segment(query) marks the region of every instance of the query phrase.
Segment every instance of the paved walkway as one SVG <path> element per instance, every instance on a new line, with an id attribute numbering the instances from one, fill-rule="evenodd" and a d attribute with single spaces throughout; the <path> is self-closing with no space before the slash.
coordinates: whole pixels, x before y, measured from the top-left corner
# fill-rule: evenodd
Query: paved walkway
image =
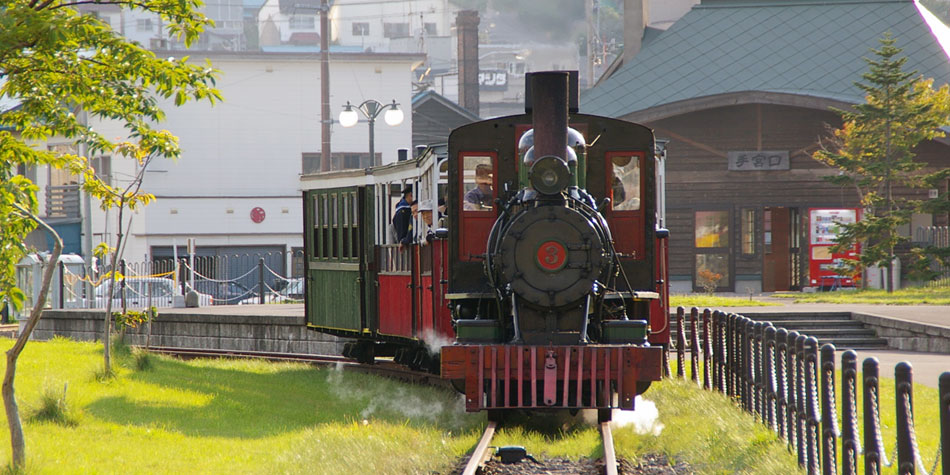
<path id="1" fill-rule="evenodd" d="M 950 306 L 926 305 L 885 305 L 851 304 L 793 303 L 786 299 L 756 298 L 782 304 L 778 306 L 760 307 L 731 307 L 722 309 L 737 314 L 750 313 L 836 312 L 846 311 L 872 315 L 887 319 L 907 321 L 936 326 L 950 328 Z M 882 376 L 892 378 L 894 365 L 902 361 L 909 361 L 913 367 L 914 381 L 919 384 L 937 388 L 939 375 L 950 370 L 950 355 L 944 354 L 886 350 L 862 350 L 858 352 L 859 367 L 864 359 L 870 357 L 878 357 Z M 838 362 L 840 366 L 840 352 L 838 352 Z"/>

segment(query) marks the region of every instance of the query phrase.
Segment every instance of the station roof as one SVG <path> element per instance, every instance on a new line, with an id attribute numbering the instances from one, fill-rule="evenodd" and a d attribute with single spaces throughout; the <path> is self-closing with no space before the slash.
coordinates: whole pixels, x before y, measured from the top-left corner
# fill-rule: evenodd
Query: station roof
<path id="1" fill-rule="evenodd" d="M 704 0 L 659 36 L 646 44 L 634 58 L 601 83 L 581 95 L 581 108 L 584 112 L 619 117 L 699 98 L 751 92 L 813 97 L 838 103 L 863 103 L 863 92 L 854 85 L 869 68 L 863 58 L 874 57 L 869 48 L 879 48 L 884 32 L 890 32 L 907 60 L 904 71 L 915 70 L 925 78 L 934 78 L 935 86 L 950 83 L 950 57 L 942 44 L 949 45 L 947 27 L 914 0 Z"/>

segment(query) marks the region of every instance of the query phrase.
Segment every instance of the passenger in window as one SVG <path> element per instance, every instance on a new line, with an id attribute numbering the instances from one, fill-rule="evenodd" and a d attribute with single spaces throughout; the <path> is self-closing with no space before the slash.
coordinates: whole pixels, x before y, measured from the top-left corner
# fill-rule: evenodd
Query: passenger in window
<path id="1" fill-rule="evenodd" d="M 417 217 L 419 213 L 419 202 L 414 200 L 410 203 L 409 224 L 406 234 L 399 240 L 400 247 L 404 247 L 414 242 L 414 225 L 417 220 Z"/>
<path id="2" fill-rule="evenodd" d="M 441 196 L 438 200 L 438 207 L 437 205 L 438 213 L 438 227 L 443 228 L 445 227 L 446 212 L 447 208 L 445 199 Z"/>
<path id="3" fill-rule="evenodd" d="M 426 200 L 419 204 L 418 208 L 421 215 L 422 216 L 423 226 L 417 234 L 417 242 L 424 245 L 430 243 L 434 238 L 434 233 L 432 229 L 433 219 L 433 209 L 431 201 Z"/>
<path id="4" fill-rule="evenodd" d="M 493 203 L 492 176 L 492 167 L 488 164 L 480 164 L 475 167 L 476 175 L 475 179 L 476 187 L 469 191 L 464 196 L 463 205 L 465 210 L 488 210 L 492 209 Z"/>
<path id="5" fill-rule="evenodd" d="M 414 201 L 411 186 L 407 186 L 402 191 L 402 198 L 397 204 L 392 220 L 394 239 L 394 243 L 401 243 L 404 238 L 408 235 L 411 224 L 411 205 Z"/>

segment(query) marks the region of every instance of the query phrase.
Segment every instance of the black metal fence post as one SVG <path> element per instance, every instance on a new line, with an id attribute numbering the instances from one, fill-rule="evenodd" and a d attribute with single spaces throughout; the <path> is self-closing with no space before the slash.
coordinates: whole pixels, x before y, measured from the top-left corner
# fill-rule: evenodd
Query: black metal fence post
<path id="1" fill-rule="evenodd" d="M 857 390 L 857 353 L 851 349 L 842 354 L 842 369 L 841 373 L 842 385 L 842 421 L 843 425 L 841 437 L 842 451 L 842 475 L 856 475 L 858 468 L 858 456 L 860 452 L 859 433 L 857 418 L 856 396 Z"/>
<path id="2" fill-rule="evenodd" d="M 685 354 L 684 356 L 685 344 L 684 321 L 685 309 L 681 306 L 677 308 L 676 343 L 676 351 L 677 365 L 676 376 L 679 378 L 684 378 L 685 372 L 684 366 L 685 364 Z"/>
<path id="3" fill-rule="evenodd" d="M 690 313 L 690 327 L 691 331 L 690 340 L 690 353 L 691 363 L 690 361 L 691 377 L 691 381 L 698 383 L 699 363 L 700 352 L 699 351 L 699 330 L 697 324 L 698 308 L 692 306 Z"/>
<path id="4" fill-rule="evenodd" d="M 763 402 L 765 398 L 765 379 L 762 375 L 762 363 L 765 359 L 764 351 L 765 345 L 762 337 L 765 331 L 765 324 L 761 322 L 755 322 L 752 326 L 755 339 L 752 344 L 753 351 L 752 370 L 752 405 L 761 422 L 765 425 L 765 406 Z"/>
<path id="5" fill-rule="evenodd" d="M 871 357 L 864 360 L 862 369 L 863 385 L 863 401 L 865 474 L 874 475 L 880 474 L 882 460 L 884 456 L 880 432 L 879 401 L 878 397 L 879 393 L 879 364 L 876 358 Z"/>
<path id="6" fill-rule="evenodd" d="M 919 458 L 919 453 L 915 435 L 913 412 L 912 366 L 907 362 L 900 362 L 895 368 L 895 392 L 898 468 L 898 473 L 902 475 L 908 474 L 912 475 L 916 473 L 916 462 Z"/>
<path id="7" fill-rule="evenodd" d="M 798 414 L 798 394 L 797 371 L 797 351 L 796 342 L 800 334 L 796 331 L 788 332 L 787 339 L 787 354 L 785 362 L 786 370 L 786 386 L 785 384 L 787 409 L 786 412 L 786 422 L 787 440 L 792 451 L 797 452 L 799 444 L 797 428 Z"/>
<path id="8" fill-rule="evenodd" d="M 722 393 L 725 393 L 724 382 L 724 315 L 722 311 L 717 310 L 713 312 L 713 358 L 714 362 L 713 367 L 713 385 L 716 390 Z"/>
<path id="9" fill-rule="evenodd" d="M 833 344 L 826 344 L 821 347 L 821 418 L 821 436 L 822 474 L 827 475 L 833 475 L 837 473 L 837 454 L 836 439 L 838 435 L 836 401 L 835 396 L 835 348 Z"/>
<path id="10" fill-rule="evenodd" d="M 795 340 L 796 355 L 795 362 L 796 413 L 795 428 L 796 434 L 798 459 L 800 466 L 805 467 L 807 460 L 805 430 L 806 407 L 805 380 L 805 341 L 808 337 L 800 333 Z"/>
<path id="11" fill-rule="evenodd" d="M 805 418 L 803 426 L 805 433 L 805 447 L 806 467 L 809 474 L 818 474 L 821 470 L 819 454 L 819 419 L 820 415 L 817 378 L 819 366 L 818 357 L 818 340 L 813 337 L 808 337 L 804 342 L 804 350 L 803 369 L 805 401 Z"/>
<path id="12" fill-rule="evenodd" d="M 939 378 L 939 406 L 941 434 L 940 445 L 940 450 L 943 455 L 942 468 L 943 475 L 950 475 L 950 372 L 943 372 Z"/>
<path id="13" fill-rule="evenodd" d="M 740 395 L 742 406 L 745 410 L 751 413 L 753 409 L 751 405 L 751 386 L 752 366 L 751 362 L 752 346 L 753 322 L 746 317 L 741 316 L 741 327 L 742 341 L 740 367 L 738 368 L 741 378 Z"/>
<path id="14" fill-rule="evenodd" d="M 775 419 L 776 399 L 776 362 L 775 358 L 776 346 L 776 328 L 770 324 L 764 329 L 763 360 L 762 364 L 763 368 L 763 419 L 768 428 L 774 432 L 776 429 Z"/>
<path id="15" fill-rule="evenodd" d="M 258 267 L 258 273 L 259 281 L 258 285 L 259 297 L 259 303 L 264 305 L 266 296 L 265 293 L 265 280 L 264 276 L 265 266 L 264 258 L 259 258 Z"/>
<path id="16" fill-rule="evenodd" d="M 736 314 L 730 313 L 726 320 L 726 396 L 732 397 L 736 395 L 736 382 L 735 377 L 736 361 Z"/>
<path id="17" fill-rule="evenodd" d="M 710 366 L 712 365 L 711 344 L 711 337 L 710 333 L 711 329 L 711 311 L 707 307 L 703 312 L 702 320 L 703 334 L 702 344 L 703 364 L 703 388 L 707 390 L 711 388 L 711 370 Z"/>
<path id="18" fill-rule="evenodd" d="M 780 328 L 776 329 L 775 366 L 776 392 L 775 420 L 776 418 L 776 431 L 781 438 L 787 439 L 787 413 L 788 409 L 787 382 L 787 376 L 788 332 L 785 328 Z"/>

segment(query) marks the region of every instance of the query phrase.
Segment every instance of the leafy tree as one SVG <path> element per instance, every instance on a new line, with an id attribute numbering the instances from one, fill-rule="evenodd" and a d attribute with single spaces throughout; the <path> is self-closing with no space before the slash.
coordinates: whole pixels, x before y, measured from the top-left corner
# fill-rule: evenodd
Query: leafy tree
<path id="1" fill-rule="evenodd" d="M 950 175 L 950 169 L 929 173 L 924 170 L 926 163 L 915 160 L 914 149 L 920 142 L 944 136 L 940 127 L 950 124 L 950 89 L 946 84 L 936 91 L 932 87 L 933 79 L 924 80 L 915 72 L 903 72 L 906 57 L 897 57 L 902 50 L 894 45 L 896 41 L 888 32 L 880 41 L 882 47 L 871 50 L 877 58 L 867 60 L 870 70 L 862 76 L 866 83 L 854 83 L 866 93 L 865 103 L 856 105 L 853 111 L 836 110 L 842 116 L 843 126 L 833 132 L 833 137 L 813 155 L 816 160 L 840 169 L 842 173 L 825 178 L 831 183 L 855 188 L 865 213 L 859 222 L 842 226 L 843 231 L 836 240 L 835 252 L 840 252 L 859 243 L 863 244 L 860 255 L 850 265 L 858 270 L 873 265 L 882 266 L 887 269 L 886 289 L 891 292 L 891 278 L 894 249 L 903 239 L 896 230 L 910 221 L 913 212 L 945 212 L 946 196 L 928 202 L 893 193 L 896 187 L 915 189 L 936 188 L 936 183 Z"/>
<path id="2" fill-rule="evenodd" d="M 208 63 L 201 65 L 190 64 L 187 58 L 159 58 L 141 46 L 122 37 L 95 16 L 82 14 L 83 4 L 109 5 L 159 14 L 169 32 L 190 46 L 211 21 L 198 11 L 202 3 L 198 0 L 0 0 L 0 179 L 0 295 L 17 308 L 21 308 L 25 294 L 15 287 L 15 265 L 26 252 L 25 238 L 37 225 L 49 228 L 37 215 L 36 186 L 17 170 L 45 166 L 66 170 L 82 179 L 82 189 L 99 200 L 103 209 L 147 202 L 151 197 L 135 188 L 114 187 L 98 179 L 87 157 L 101 154 L 128 157 L 143 163 L 153 157 L 176 158 L 180 153 L 177 139 L 168 131 L 155 127 L 165 116 L 158 104 L 161 99 L 172 99 L 177 106 L 191 100 L 207 100 L 213 103 L 221 98 L 214 86 L 216 72 Z M 8 352 L 9 387 L 4 380 L 3 395 L 11 432 L 14 467 L 22 467 L 26 454 L 15 399 L 12 376 L 21 345 Z M 64 153 L 44 148 L 45 142 L 54 137 L 77 142 L 79 153 Z M 94 124 L 124 127 L 127 139 L 106 137 Z M 36 320 L 42 305 L 43 295 L 33 308 Z M 48 288 L 52 273 L 45 272 L 43 286 Z M 33 326 L 28 326 L 21 337 L 25 343 Z M 108 324 L 104 341 L 108 352 Z M 106 358 L 106 371 L 111 370 Z"/>

